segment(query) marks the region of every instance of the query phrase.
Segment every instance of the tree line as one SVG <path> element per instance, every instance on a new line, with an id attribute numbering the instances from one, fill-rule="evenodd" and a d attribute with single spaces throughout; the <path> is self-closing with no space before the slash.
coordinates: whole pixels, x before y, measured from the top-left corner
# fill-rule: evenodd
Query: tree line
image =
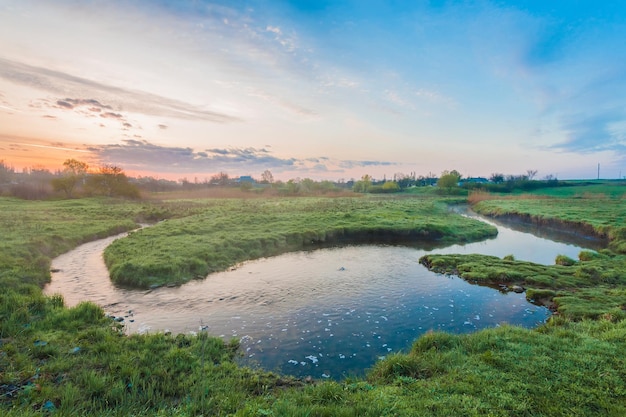
<path id="1" fill-rule="evenodd" d="M 8 195 L 26 199 L 39 199 L 55 197 L 73 198 L 83 196 L 103 196 L 129 198 L 139 198 L 142 191 L 155 193 L 162 192 L 211 188 L 238 188 L 242 191 L 263 193 L 282 196 L 317 195 L 348 192 L 361 193 L 397 193 L 419 187 L 436 187 L 436 192 L 444 194 L 458 194 L 477 189 L 493 192 L 511 192 L 515 190 L 529 191 L 534 189 L 564 185 L 551 175 L 547 176 L 542 180 L 536 180 L 537 170 L 528 170 L 523 175 L 507 175 L 500 173 L 494 173 L 488 178 L 478 178 L 464 177 L 458 170 L 445 170 L 440 175 L 430 174 L 417 176 L 414 171 L 409 174 L 397 173 L 390 179 L 377 180 L 368 174 L 363 175 L 359 180 L 339 181 L 316 181 L 309 178 L 297 178 L 286 181 L 276 180 L 270 170 L 265 170 L 257 180 L 250 176 L 232 177 L 227 172 L 220 172 L 201 180 L 183 178 L 177 181 L 144 177 L 131 178 L 127 176 L 121 167 L 105 164 L 91 169 L 87 163 L 74 159 L 67 159 L 59 170 L 52 172 L 43 168 L 31 168 L 19 173 L 0 159 L 0 195 Z"/>
<path id="2" fill-rule="evenodd" d="M 90 171 L 87 163 L 73 159 L 68 159 L 63 163 L 63 167 L 54 173 L 44 168 L 36 168 L 26 169 L 19 173 L 0 159 L 0 195 L 8 195 L 26 199 L 41 199 L 59 195 L 69 198 L 81 196 L 92 196 L 99 195 L 112 197 L 133 198 L 139 198 L 140 194 L 139 186 L 133 184 L 121 167 L 106 164 L 98 167 L 94 170 Z"/>

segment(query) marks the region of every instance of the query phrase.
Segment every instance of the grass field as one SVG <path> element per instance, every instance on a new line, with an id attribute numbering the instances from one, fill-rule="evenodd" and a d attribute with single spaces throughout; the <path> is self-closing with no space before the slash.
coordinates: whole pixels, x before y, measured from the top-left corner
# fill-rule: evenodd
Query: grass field
<path id="1" fill-rule="evenodd" d="M 626 181 L 610 181 L 598 180 L 596 181 L 566 181 L 567 186 L 540 189 L 530 192 L 534 195 L 540 195 L 552 197 L 589 198 L 626 198 Z"/>
<path id="2" fill-rule="evenodd" d="M 425 416 L 626 416 L 626 322 L 622 313 L 626 267 L 623 256 L 610 248 L 597 255 L 585 251 L 579 260 L 560 259 L 560 265 L 541 267 L 508 259 L 453 257 L 458 272 L 474 274 L 469 281 L 482 279 L 480 267 L 493 267 L 484 278 L 503 277 L 510 283 L 528 279 L 531 295 L 553 301 L 561 313 L 544 326 L 534 330 L 505 326 L 468 335 L 430 333 L 418 339 L 409 352 L 390 356 L 376 364 L 366 378 L 338 382 L 296 380 L 235 365 L 237 341 L 227 343 L 202 333 L 197 336 L 163 335 L 128 336 L 96 306 L 86 302 L 68 310 L 59 296 L 44 297 L 39 287 L 49 279 L 49 258 L 82 242 L 135 227 L 138 222 L 168 221 L 131 236 L 127 241 L 142 244 L 148 230 L 156 230 L 158 239 L 175 232 L 200 240 L 200 223 L 212 225 L 203 233 L 218 233 L 215 228 L 238 209 L 239 233 L 253 243 L 268 233 L 255 223 L 281 225 L 273 239 L 283 242 L 284 232 L 307 224 L 305 232 L 296 228 L 298 246 L 309 242 L 307 238 L 324 236 L 348 214 L 379 231 L 385 228 L 401 234 L 409 230 L 429 231 L 442 239 L 471 239 L 486 231 L 472 222 L 460 221 L 451 213 L 437 221 L 445 207 L 433 200 L 383 198 L 346 200 L 261 200 L 245 208 L 233 207 L 231 201 L 126 202 L 92 199 L 49 202 L 29 202 L 0 198 L 1 249 L 0 268 L 0 415 L 12 416 L 58 415 L 63 416 Z M 608 205 L 604 215 L 595 216 L 594 202 L 578 198 L 561 205 L 554 203 L 549 215 L 557 218 L 575 210 L 577 220 L 600 227 L 612 236 L 612 248 L 620 248 L 623 237 L 607 219 L 622 215 L 620 205 Z M 482 210 L 514 210 L 541 213 L 542 200 L 532 200 L 538 206 L 514 205 L 507 201 L 485 201 Z M 230 234 L 232 245 L 236 246 L 238 234 Z"/>
<path id="3" fill-rule="evenodd" d="M 203 278 L 209 273 L 224 270 L 245 260 L 275 255 L 286 252 L 336 243 L 381 242 L 431 242 L 435 244 L 475 241 L 496 235 L 497 231 L 491 226 L 450 213 L 443 204 L 434 200 L 362 198 L 297 198 L 287 199 L 239 200 L 235 199 L 203 200 L 196 203 L 203 205 L 202 213 L 178 219 L 169 220 L 131 234 L 128 238 L 117 240 L 104 253 L 113 280 L 120 284 L 147 288 L 152 285 L 179 284 L 198 277 Z"/>

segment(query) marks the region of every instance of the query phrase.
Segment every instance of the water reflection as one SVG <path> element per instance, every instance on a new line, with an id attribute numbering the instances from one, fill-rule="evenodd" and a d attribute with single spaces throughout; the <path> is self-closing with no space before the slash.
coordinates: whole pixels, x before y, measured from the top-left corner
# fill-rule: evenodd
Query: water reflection
<path id="1" fill-rule="evenodd" d="M 116 288 L 111 283 L 101 257 L 102 252 L 114 237 L 86 244 L 54 260 L 53 268 L 58 269 L 45 292 L 63 294 L 68 305 L 74 305 L 83 300 L 91 300 L 104 307 L 109 314 L 124 317 L 128 332 L 152 332 L 169 330 L 174 333 L 196 331 L 201 328 L 217 336 L 242 339 L 243 362 L 292 375 L 338 378 L 348 375 L 361 375 L 381 357 L 408 348 L 416 337 L 430 329 L 461 333 L 498 325 L 504 322 L 529 327 L 544 322 L 549 315 L 547 309 L 529 304 L 523 294 L 503 294 L 489 288 L 471 285 L 457 278 L 445 277 L 428 272 L 417 260 L 428 250 L 418 248 L 378 245 L 351 246 L 292 253 L 245 263 L 236 270 L 210 275 L 207 279 L 192 282 L 180 287 L 141 291 Z M 551 264 L 558 253 L 576 258 L 580 247 L 550 241 L 500 226 L 498 238 L 482 242 L 433 250 L 438 253 L 482 253 L 500 256 L 514 254 L 516 258 Z"/>

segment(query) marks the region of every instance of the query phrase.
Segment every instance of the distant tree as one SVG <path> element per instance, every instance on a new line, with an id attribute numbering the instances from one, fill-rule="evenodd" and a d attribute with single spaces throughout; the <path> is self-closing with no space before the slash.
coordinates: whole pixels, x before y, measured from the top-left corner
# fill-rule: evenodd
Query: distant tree
<path id="1" fill-rule="evenodd" d="M 274 178 L 273 175 L 270 170 L 265 170 L 261 175 L 261 182 L 267 184 L 271 184 L 274 182 Z"/>
<path id="2" fill-rule="evenodd" d="M 462 176 L 455 170 L 451 171 L 444 171 L 441 175 L 437 182 L 437 186 L 442 189 L 447 189 L 449 193 L 453 188 L 458 188 L 458 184 Z"/>
<path id="3" fill-rule="evenodd" d="M 530 169 L 525 172 L 527 172 L 527 176 L 526 174 L 528 180 L 533 180 L 533 178 L 537 175 L 538 171 L 536 170 L 530 170 Z"/>
<path id="4" fill-rule="evenodd" d="M 212 176 L 210 180 L 211 185 L 225 186 L 229 185 L 230 181 L 229 175 L 227 173 L 223 172 L 219 172 L 219 173 Z"/>
<path id="5" fill-rule="evenodd" d="M 503 183 L 505 179 L 505 175 L 501 173 L 494 173 L 490 176 L 489 180 L 494 183 L 498 184 Z"/>
<path id="6" fill-rule="evenodd" d="M 461 180 L 462 176 L 457 170 L 453 170 L 449 172 L 449 174 L 454 176 L 458 178 L 458 180 L 457 182 Z"/>
<path id="7" fill-rule="evenodd" d="M 386 193 L 393 192 L 397 192 L 401 190 L 400 186 L 397 182 L 393 181 L 387 181 L 386 183 L 382 185 L 382 191 Z"/>
<path id="8" fill-rule="evenodd" d="M 68 198 L 72 198 L 76 187 L 84 181 L 89 166 L 84 162 L 79 161 L 75 159 L 68 159 L 63 164 L 64 168 L 59 177 L 52 179 L 52 185 L 54 190 L 64 192 Z"/>
<path id="9" fill-rule="evenodd" d="M 291 179 L 286 182 L 285 184 L 285 193 L 289 195 L 294 195 L 298 193 L 299 189 L 299 183 L 295 181 L 297 180 Z"/>
<path id="10" fill-rule="evenodd" d="M 339 188 L 331 181 L 325 180 L 320 182 L 319 187 L 320 191 L 323 193 L 332 192 L 330 191 L 335 191 Z"/>
<path id="11" fill-rule="evenodd" d="M 4 161 L 5 160 L 0 160 L 0 184 L 9 183 L 14 175 L 15 171 L 14 172 L 14 168 L 8 166 Z"/>
<path id="12" fill-rule="evenodd" d="M 130 183 L 128 178 L 120 167 L 113 165 L 104 165 L 99 168 L 98 172 L 88 177 L 87 184 L 88 188 L 95 194 L 116 197 L 139 198 L 139 189 L 134 185 Z"/>
<path id="13" fill-rule="evenodd" d="M 372 185 L 372 177 L 367 174 L 362 176 L 361 180 L 355 182 L 353 186 L 353 191 L 356 192 L 361 193 L 365 193 L 369 191 Z"/>
<path id="14" fill-rule="evenodd" d="M 403 173 L 397 173 L 395 174 L 394 175 L 394 182 L 396 182 L 401 189 L 403 189 L 407 188 L 412 185 L 415 181 L 413 177 L 409 175 L 407 175 Z"/>
<path id="15" fill-rule="evenodd" d="M 312 193 L 317 189 L 315 181 L 309 178 L 304 178 L 299 181 L 299 193 L 308 194 Z"/>

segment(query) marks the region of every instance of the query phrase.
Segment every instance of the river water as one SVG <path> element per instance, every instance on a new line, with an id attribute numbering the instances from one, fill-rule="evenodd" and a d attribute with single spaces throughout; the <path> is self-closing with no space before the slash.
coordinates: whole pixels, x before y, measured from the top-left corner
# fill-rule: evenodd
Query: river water
<path id="1" fill-rule="evenodd" d="M 550 313 L 547 309 L 527 302 L 524 294 L 502 293 L 491 288 L 472 285 L 458 278 L 433 274 L 418 262 L 425 253 L 482 253 L 501 257 L 512 253 L 518 259 L 551 265 L 559 253 L 575 259 L 582 248 L 597 248 L 591 241 L 582 239 L 572 244 L 573 236 L 541 237 L 490 221 L 498 227 L 499 237 L 481 242 L 432 250 L 415 247 L 380 245 L 356 245 L 297 252 L 243 263 L 233 270 L 209 275 L 206 279 L 191 282 L 179 287 L 150 290 L 134 290 L 115 287 L 111 282 L 102 258 L 103 250 L 120 235 L 85 244 L 53 260 L 52 282 L 44 289 L 47 294 L 62 294 L 68 307 L 87 300 L 102 306 L 107 313 L 123 319 L 128 333 L 170 331 L 174 334 L 205 331 L 215 336 L 241 339 L 242 363 L 290 375 L 340 379 L 347 376 L 360 376 L 378 360 L 391 353 L 409 349 L 413 340 L 427 331 L 440 330 L 456 333 L 464 333 L 508 323 L 530 328 L 545 322 Z"/>

